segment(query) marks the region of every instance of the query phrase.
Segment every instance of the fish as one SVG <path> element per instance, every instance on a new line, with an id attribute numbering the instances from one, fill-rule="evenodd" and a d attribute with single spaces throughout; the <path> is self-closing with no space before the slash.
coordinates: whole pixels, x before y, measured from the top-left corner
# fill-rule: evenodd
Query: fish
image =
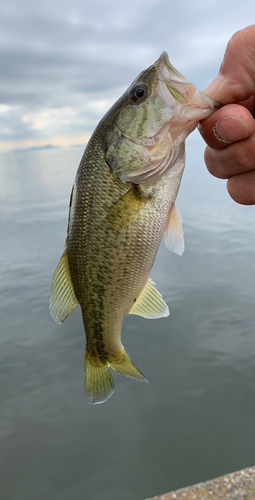
<path id="1" fill-rule="evenodd" d="M 212 114 L 220 105 L 198 90 L 171 65 L 167 53 L 163 52 L 156 62 L 140 74 L 100 121 L 88 143 L 79 166 L 71 194 L 67 235 L 64 251 L 54 274 L 51 287 L 50 309 L 53 319 L 61 324 L 76 306 L 80 304 L 86 336 L 85 361 L 85 394 L 89 404 L 103 403 L 111 396 L 115 388 L 110 368 L 117 372 L 137 380 L 147 382 L 146 378 L 130 359 L 121 342 L 121 330 L 125 314 L 134 314 L 150 319 L 160 318 L 169 316 L 169 309 L 149 275 L 164 235 L 167 248 L 181 255 L 184 249 L 184 241 L 181 217 L 175 205 L 175 201 L 179 188 L 185 164 L 185 139 L 195 128 L 200 120 Z"/>

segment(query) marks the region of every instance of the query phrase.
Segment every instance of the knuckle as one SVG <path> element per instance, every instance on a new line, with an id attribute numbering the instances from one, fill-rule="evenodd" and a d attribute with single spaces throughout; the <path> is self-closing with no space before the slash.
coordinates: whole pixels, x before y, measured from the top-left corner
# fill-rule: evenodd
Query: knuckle
<path id="1" fill-rule="evenodd" d="M 207 146 L 205 152 L 204 158 L 208 169 L 211 174 L 218 178 L 225 179 L 242 173 L 251 171 L 255 169 L 255 133 L 249 138 L 232 144 L 221 150 L 216 150 Z"/>
<path id="2" fill-rule="evenodd" d="M 235 156 L 236 162 L 242 169 L 243 170 L 253 170 L 255 167 L 255 135 L 252 136 L 252 137 L 239 143 L 235 144 Z"/>
<path id="3" fill-rule="evenodd" d="M 204 157 L 205 162 L 208 170 L 212 175 L 218 178 L 225 179 L 228 177 L 228 173 L 226 173 L 226 163 L 224 160 L 224 154 L 225 150 L 216 150 L 211 148 L 207 146 L 205 150 Z"/>
<path id="4" fill-rule="evenodd" d="M 249 172 L 231 177 L 227 183 L 227 188 L 230 195 L 234 201 L 240 204 L 247 205 L 251 205 L 255 204 L 255 171 L 251 171 L 253 172 Z"/>

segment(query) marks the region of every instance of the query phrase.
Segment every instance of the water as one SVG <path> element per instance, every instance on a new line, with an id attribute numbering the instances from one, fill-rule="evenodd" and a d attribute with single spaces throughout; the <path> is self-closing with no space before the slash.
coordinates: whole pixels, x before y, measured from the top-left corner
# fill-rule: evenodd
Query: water
<path id="1" fill-rule="evenodd" d="M 51 278 L 64 247 L 70 191 L 83 149 L 35 151 L 2 154 L 0 158 L 1 231 L 0 250 L 1 285 L 0 315 L 1 319 L 0 357 L 1 403 L 0 438 L 1 460 L 0 495 L 6 500 L 79 500 L 83 498 L 111 500 L 139 500 L 255 464 L 255 337 L 254 333 L 255 313 L 255 256 L 254 207 L 247 208 L 235 204 L 227 195 L 224 182 L 210 177 L 203 164 L 203 142 L 194 133 L 187 145 L 188 160 L 177 204 L 184 220 L 186 250 L 181 258 L 170 252 L 162 245 L 151 275 L 170 307 L 171 315 L 166 319 L 149 321 L 135 316 L 126 316 L 123 327 L 123 342 L 129 355 L 149 380 L 150 384 L 142 384 L 114 373 L 116 390 L 111 399 L 102 405 L 91 406 L 86 403 L 83 392 L 83 355 L 85 340 L 80 311 L 77 307 L 60 327 L 49 316 L 48 300 Z"/>

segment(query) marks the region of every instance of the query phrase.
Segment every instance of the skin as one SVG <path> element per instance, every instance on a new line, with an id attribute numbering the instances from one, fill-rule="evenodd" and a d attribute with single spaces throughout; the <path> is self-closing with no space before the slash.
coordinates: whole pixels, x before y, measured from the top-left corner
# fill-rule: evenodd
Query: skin
<path id="1" fill-rule="evenodd" d="M 240 204 L 249 205 L 255 204 L 255 121 L 253 117 L 255 110 L 255 24 L 235 33 L 228 43 L 224 57 L 218 75 L 205 90 L 205 93 L 224 106 L 199 124 L 199 130 L 207 145 L 205 152 L 205 162 L 210 173 L 218 178 L 227 179 L 227 189 L 233 200 Z"/>

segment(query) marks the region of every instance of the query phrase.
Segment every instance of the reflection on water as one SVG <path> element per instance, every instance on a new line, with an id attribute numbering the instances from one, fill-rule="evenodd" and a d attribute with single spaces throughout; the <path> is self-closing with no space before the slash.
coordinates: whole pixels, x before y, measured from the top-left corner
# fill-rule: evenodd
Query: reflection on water
<path id="1" fill-rule="evenodd" d="M 0 341 L 1 405 L 0 437 L 1 441 L 1 497 L 7 500 L 44 500 L 48 498 L 59 500 L 88 498 L 110 500 L 138 500 L 251 465 L 255 463 L 255 364 L 254 305 L 255 247 L 254 208 L 240 207 L 229 199 L 223 182 L 214 179 L 207 173 L 203 164 L 203 145 L 195 134 L 188 143 L 188 161 L 178 200 L 178 206 L 184 220 L 186 250 L 182 258 L 171 253 L 162 245 L 151 275 L 171 309 L 170 318 L 154 321 L 132 316 L 126 317 L 123 327 L 123 339 L 127 352 L 149 380 L 149 385 L 142 384 L 114 373 L 116 390 L 109 402 L 94 407 L 87 405 L 83 392 L 83 353 L 85 341 L 80 311 L 76 309 L 60 328 L 51 318 L 47 307 L 51 278 L 64 246 L 70 193 L 76 170 L 82 153 L 81 149 L 11 153 L 0 156 L 1 231 L 0 250 L 1 284 L 1 337 Z"/>

